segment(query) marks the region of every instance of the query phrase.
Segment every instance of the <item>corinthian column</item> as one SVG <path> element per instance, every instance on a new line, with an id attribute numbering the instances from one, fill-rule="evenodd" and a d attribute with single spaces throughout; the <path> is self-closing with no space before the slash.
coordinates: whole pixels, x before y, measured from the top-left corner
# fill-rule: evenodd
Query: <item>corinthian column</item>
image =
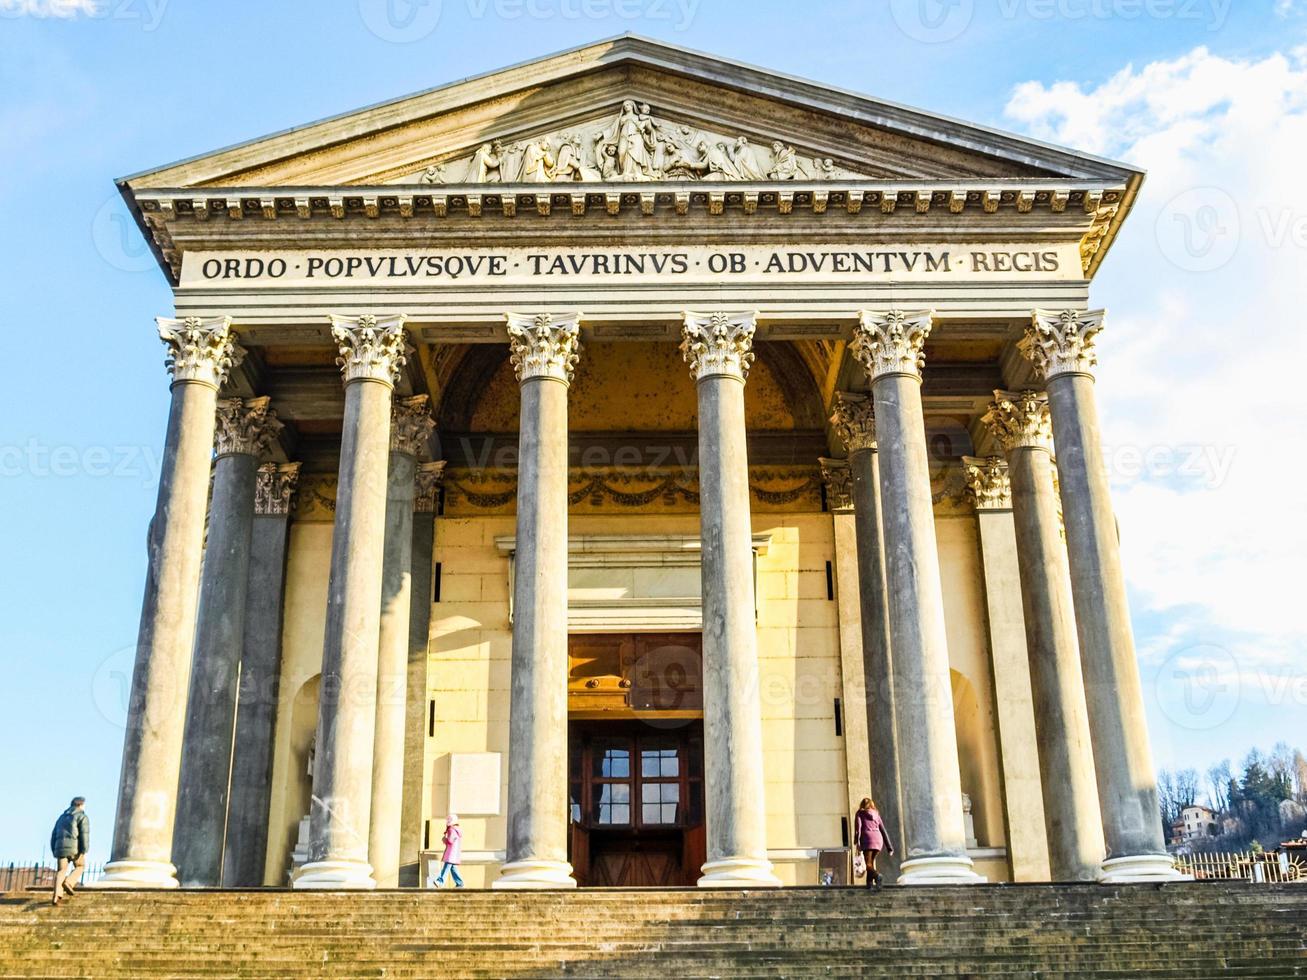
<path id="1" fill-rule="evenodd" d="M 193 668 L 188 699 L 179 795 L 187 803 L 178 815 L 174 832 L 173 855 L 182 885 L 217 886 L 221 881 L 241 652 L 243 640 L 258 464 L 282 426 L 269 407 L 269 398 L 219 400 L 217 411 L 213 486 L 201 582 Z"/>
<path id="2" fill-rule="evenodd" d="M 410 607 L 403 786 L 401 796 L 401 847 L 400 886 L 415 887 L 419 885 L 419 854 L 421 847 L 423 774 L 428 682 L 427 672 L 430 622 L 433 592 L 433 557 L 435 528 L 445 461 L 419 464 L 416 477 L 411 553 L 411 603 Z"/>
<path id="3" fill-rule="evenodd" d="M 744 386 L 753 358 L 754 313 L 707 313 L 685 313 L 681 350 L 696 382 L 698 403 L 701 539 L 707 860 L 698 884 L 702 887 L 779 887 L 767 854 L 762 740 L 744 396 Z"/>
<path id="4" fill-rule="evenodd" d="M 99 884 L 105 887 L 176 887 L 175 867 L 170 862 L 185 719 L 185 703 L 191 667 L 217 394 L 229 370 L 244 356 L 231 335 L 229 317 L 158 319 L 158 331 L 167 348 L 167 366 L 172 376 L 171 401 L 155 515 L 149 531 L 149 561 L 125 734 L 119 795 L 111 859 Z"/>
<path id="5" fill-rule="evenodd" d="M 840 392 L 836 397 L 831 421 L 848 454 L 855 519 L 867 722 L 870 744 L 871 791 L 881 815 L 894 835 L 902 834 L 897 734 L 894 703 L 893 674 L 880 497 L 875 418 L 872 402 L 864 395 Z M 892 883 L 896 879 L 901 854 L 884 855 L 884 871 Z"/>
<path id="6" fill-rule="evenodd" d="M 866 370 L 871 386 L 879 447 L 881 499 L 888 502 L 882 513 L 890 626 L 893 648 L 893 682 L 903 814 L 901 884 L 964 883 L 980 881 L 966 852 L 959 766 L 941 584 L 920 385 L 924 343 L 931 330 L 931 313 L 862 313 L 851 351 Z"/>
<path id="7" fill-rule="evenodd" d="M 339 350 L 345 388 L 345 404 L 332 549 L 322 671 L 318 735 L 311 805 L 309 861 L 297 871 L 292 884 L 297 888 L 374 888 L 368 857 L 381 600 L 392 387 L 407 356 L 402 316 L 365 315 L 357 317 L 331 316 L 332 333 Z"/>
<path id="8" fill-rule="evenodd" d="M 508 313 L 507 318 L 511 360 L 520 386 L 520 423 L 511 669 L 507 858 L 493 887 L 518 889 L 576 887 L 567 855 L 567 640 L 568 504 L 567 397 L 573 370 L 579 356 L 579 314 L 561 316 Z"/>
<path id="9" fill-rule="evenodd" d="M 434 426 L 426 394 L 399 400 L 392 408 L 381 615 L 378 655 L 377 698 L 372 786 L 372 809 L 369 840 L 369 858 L 379 887 L 398 887 L 406 721 L 415 488 L 415 479 L 419 459 L 427 455 Z"/>
<path id="10" fill-rule="evenodd" d="M 1093 881 L 1097 876 L 1105 852 L 1086 704 L 1064 546 L 1061 539 L 1052 472 L 1052 438 L 1047 396 L 1037 392 L 1009 393 L 998 391 L 984 421 L 1007 455 L 1033 701 L 1051 873 L 1056 881 Z"/>
<path id="11" fill-rule="evenodd" d="M 1046 382 L 1055 444 L 1082 668 L 1107 855 L 1101 869 L 1105 883 L 1174 880 L 1180 877 L 1165 849 L 1139 675 L 1106 469 L 1102 454 L 1092 372 L 1098 363 L 1094 344 L 1103 324 L 1104 311 L 1036 311 L 1020 347 Z"/>
<path id="12" fill-rule="evenodd" d="M 273 741 L 280 671 L 286 560 L 291 509 L 301 464 L 294 462 L 285 464 L 267 463 L 259 467 L 255 491 L 253 536 L 249 570 L 243 642 L 222 880 L 224 887 L 256 887 L 263 884 L 270 808 Z"/>

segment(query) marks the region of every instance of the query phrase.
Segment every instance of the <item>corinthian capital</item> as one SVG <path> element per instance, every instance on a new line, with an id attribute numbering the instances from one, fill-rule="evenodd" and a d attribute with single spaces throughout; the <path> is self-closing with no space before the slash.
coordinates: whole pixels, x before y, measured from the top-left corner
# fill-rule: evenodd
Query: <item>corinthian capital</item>
<path id="1" fill-rule="evenodd" d="M 1017 448 L 1041 449 L 1052 452 L 1052 431 L 1047 393 L 1030 390 L 1017 393 L 996 390 L 988 411 L 982 420 L 998 441 L 1006 454 Z"/>
<path id="2" fill-rule="evenodd" d="M 300 462 L 283 463 L 266 463 L 259 467 L 256 483 L 255 498 L 255 514 L 263 516 L 284 516 L 290 513 L 294 494 L 298 482 Z"/>
<path id="3" fill-rule="evenodd" d="M 932 329 L 932 311 L 909 312 L 891 311 L 884 313 L 861 311 L 850 351 L 863 367 L 872 382 L 885 375 L 904 374 L 920 379 L 924 361 L 924 344 Z"/>
<path id="4" fill-rule="evenodd" d="M 428 395 L 419 395 L 411 397 L 398 399 L 392 403 L 390 449 L 394 451 L 417 457 L 425 457 L 428 452 L 430 438 L 436 424 L 431 417 Z"/>
<path id="5" fill-rule="evenodd" d="M 446 461 L 442 460 L 421 464 L 415 475 L 415 498 L 414 509 L 416 513 L 427 513 L 432 514 L 436 512 Z"/>
<path id="6" fill-rule="evenodd" d="M 1012 508 L 1012 495 L 1007 463 L 999 456 L 984 458 L 964 457 L 963 462 L 968 491 L 977 510 L 1004 510 Z"/>
<path id="7" fill-rule="evenodd" d="M 847 461 L 823 458 L 819 460 L 828 509 L 833 512 L 849 511 L 853 509 L 851 470 Z"/>
<path id="8" fill-rule="evenodd" d="M 1103 328 L 1104 310 L 1090 311 L 1068 310 L 1056 311 L 1036 309 L 1032 315 L 1032 321 L 1018 349 L 1033 363 L 1037 373 L 1046 380 L 1065 374 L 1083 374 L 1092 376 L 1097 363 L 1096 338 Z"/>
<path id="9" fill-rule="evenodd" d="M 156 318 L 158 332 L 167 349 L 166 366 L 174 382 L 197 382 L 220 388 L 230 371 L 244 359 L 245 351 L 235 341 L 230 329 L 230 316 L 214 317 L 187 317 L 183 319 Z"/>
<path id="10" fill-rule="evenodd" d="M 541 314 L 506 313 L 510 343 L 510 359 L 520 383 L 535 378 L 549 378 L 570 384 L 581 350 L 579 330 L 580 313 L 563 315 Z"/>
<path id="11" fill-rule="evenodd" d="M 756 326 L 756 313 L 749 312 L 739 313 L 718 312 L 706 313 L 685 312 L 680 349 L 686 362 L 690 364 L 692 375 L 696 382 L 711 376 L 729 376 L 745 381 L 755 359 L 752 344 Z"/>
<path id="12" fill-rule="evenodd" d="M 866 395 L 839 391 L 836 395 L 830 420 L 846 451 L 851 454 L 859 451 L 876 449 L 876 426 L 872 401 Z"/>
<path id="13" fill-rule="evenodd" d="M 408 348 L 403 327 L 406 317 L 402 315 L 378 316 L 371 313 L 352 317 L 332 314 L 330 318 L 333 338 L 338 346 L 339 355 L 337 361 L 346 384 L 356 380 L 374 380 L 393 386 L 407 358 Z"/>
<path id="14" fill-rule="evenodd" d="M 284 426 L 270 408 L 270 398 L 265 396 L 251 399 L 219 399 L 217 406 L 214 450 L 217 456 L 239 454 L 262 457 Z"/>

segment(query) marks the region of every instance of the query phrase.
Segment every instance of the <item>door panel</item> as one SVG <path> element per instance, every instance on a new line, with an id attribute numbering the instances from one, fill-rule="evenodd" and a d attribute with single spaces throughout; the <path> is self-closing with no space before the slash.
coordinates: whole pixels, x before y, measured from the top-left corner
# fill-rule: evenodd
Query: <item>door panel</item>
<path id="1" fill-rule="evenodd" d="M 661 887 L 694 883 L 703 862 L 703 781 L 701 721 L 681 719 L 674 730 L 658 729 L 644 722 L 573 721 L 569 735 L 569 789 L 573 827 L 571 839 L 572 862 L 579 884 L 595 887 Z"/>

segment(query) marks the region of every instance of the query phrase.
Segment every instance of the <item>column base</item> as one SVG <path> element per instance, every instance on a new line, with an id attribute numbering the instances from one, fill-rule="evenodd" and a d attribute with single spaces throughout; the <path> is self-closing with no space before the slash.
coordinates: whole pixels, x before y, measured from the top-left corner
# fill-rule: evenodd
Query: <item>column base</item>
<path id="1" fill-rule="evenodd" d="M 176 874 L 176 867 L 168 862 L 128 860 L 110 861 L 105 867 L 103 875 L 99 880 L 85 883 L 85 887 L 110 889 L 115 888 L 136 888 L 175 889 L 180 887 Z"/>
<path id="2" fill-rule="evenodd" d="M 696 882 L 699 888 L 782 888 L 782 882 L 773 874 L 771 861 L 740 857 L 729 857 L 720 860 L 707 862 L 701 867 L 702 877 Z"/>
<path id="3" fill-rule="evenodd" d="M 965 856 L 946 855 L 905 860 L 901 865 L 897 885 L 902 886 L 943 885 L 970 885 L 986 883 L 986 878 L 974 872 L 972 860 Z"/>
<path id="4" fill-rule="evenodd" d="M 1098 883 L 1105 885 L 1159 883 L 1193 881 L 1192 876 L 1183 874 L 1175 868 L 1173 859 L 1169 855 L 1153 854 L 1145 854 L 1109 859 L 1103 862 Z"/>
<path id="5" fill-rule="evenodd" d="M 522 890 L 545 889 L 575 889 L 578 885 L 572 876 L 573 868 L 568 862 L 527 859 L 507 863 L 501 866 L 500 877 L 492 883 L 492 889 Z"/>
<path id="6" fill-rule="evenodd" d="M 372 868 L 368 863 L 342 860 L 329 860 L 307 863 L 295 871 L 292 877 L 291 884 L 293 889 L 320 890 L 372 890 L 377 887 L 372 875 Z"/>

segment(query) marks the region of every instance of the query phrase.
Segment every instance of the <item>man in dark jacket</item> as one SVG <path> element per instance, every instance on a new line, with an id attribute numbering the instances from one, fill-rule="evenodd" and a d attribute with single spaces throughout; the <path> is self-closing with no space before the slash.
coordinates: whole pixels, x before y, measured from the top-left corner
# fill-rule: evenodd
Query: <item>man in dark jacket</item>
<path id="1" fill-rule="evenodd" d="M 51 852 L 57 863 L 52 903 L 57 905 L 65 895 L 73 896 L 78 882 L 84 870 L 90 842 L 90 820 L 84 809 L 85 799 L 79 796 L 73 798 L 67 810 L 63 812 L 56 822 L 51 835 Z"/>

